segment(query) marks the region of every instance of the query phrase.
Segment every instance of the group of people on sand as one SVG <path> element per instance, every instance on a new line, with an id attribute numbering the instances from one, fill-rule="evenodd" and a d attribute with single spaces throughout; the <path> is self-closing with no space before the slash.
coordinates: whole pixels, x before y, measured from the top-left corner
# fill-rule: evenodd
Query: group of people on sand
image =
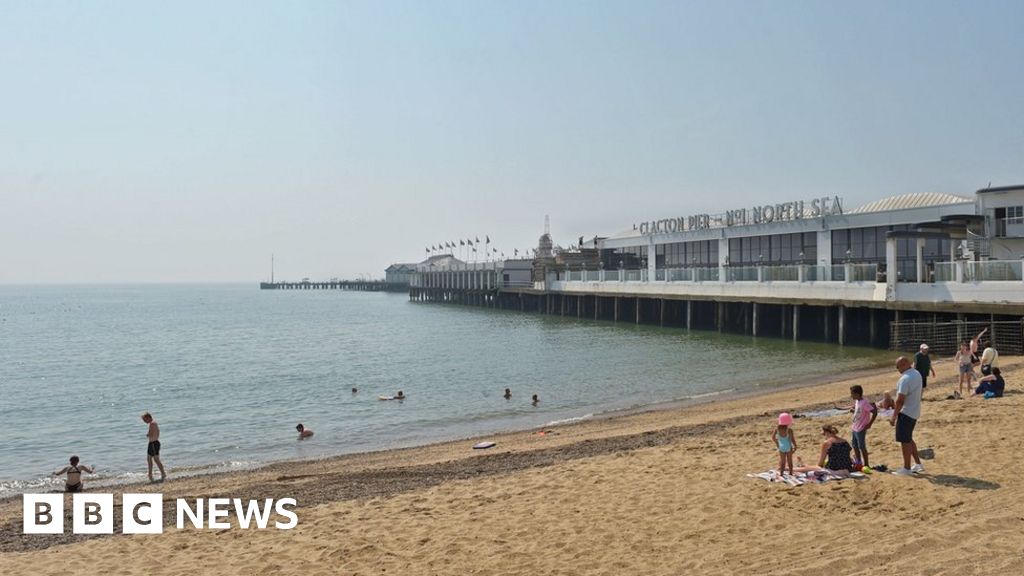
<path id="1" fill-rule="evenodd" d="M 144 412 L 141 416 L 142 421 L 147 424 L 147 458 L 148 476 L 151 483 L 162 482 L 166 479 L 166 473 L 160 457 L 161 446 L 159 425 L 149 412 Z M 74 493 L 83 491 L 82 473 L 87 473 L 91 474 L 95 473 L 95 468 L 81 463 L 78 455 L 72 455 L 69 459 L 69 465 L 53 472 L 52 476 L 66 475 L 65 486 L 65 492 Z M 153 474 L 153 464 L 156 464 L 160 472 L 160 480 L 155 480 Z"/>
<path id="2" fill-rule="evenodd" d="M 971 391 L 974 381 L 978 384 L 971 395 L 983 395 L 989 397 L 1002 397 L 1005 385 L 999 367 L 999 358 L 998 351 L 990 344 L 984 348 L 980 357 L 977 354 L 980 340 L 987 331 L 987 328 L 970 341 L 964 341 L 954 357 L 954 361 L 958 367 L 958 385 L 951 398 L 962 399 L 965 391 Z M 975 371 L 976 367 L 980 372 L 980 378 Z"/>
<path id="3" fill-rule="evenodd" d="M 897 475 L 923 474 L 924 470 L 914 437 L 914 432 L 921 415 L 922 394 L 927 385 L 928 376 L 935 376 L 928 345 L 922 343 L 913 361 L 903 356 L 897 358 L 895 366 L 900 375 L 895 391 L 895 398 L 889 390 L 883 393 L 878 404 L 865 398 L 862 386 L 856 385 L 850 387 L 851 406 L 841 408 L 852 412 L 851 436 L 849 441 L 839 435 L 837 427 L 827 424 L 821 426 L 822 441 L 816 465 L 805 465 L 799 458 L 794 464 L 794 453 L 798 449 L 793 427 L 793 416 L 787 412 L 779 414 L 776 427 L 771 435 L 779 457 L 778 471 L 780 475 L 802 472 L 825 471 L 840 476 L 865 469 L 870 470 L 867 434 L 874 424 L 881 411 L 892 411 L 888 421 L 895 430 L 895 439 L 901 448 L 902 466 L 892 472 Z M 971 396 L 999 397 L 1003 395 L 1005 384 L 998 365 L 998 352 L 990 345 L 985 348 L 980 358 L 974 355 L 986 330 L 971 340 L 964 342 L 954 359 L 958 367 L 959 386 L 964 386 L 966 374 L 968 391 L 975 364 L 979 365 L 982 374 Z M 961 398 L 962 394 L 957 393 L 950 398 Z"/>

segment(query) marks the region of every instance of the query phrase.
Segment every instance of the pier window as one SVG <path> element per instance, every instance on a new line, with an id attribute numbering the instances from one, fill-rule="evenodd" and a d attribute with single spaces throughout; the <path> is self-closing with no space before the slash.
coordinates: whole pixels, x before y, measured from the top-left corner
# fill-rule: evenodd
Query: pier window
<path id="1" fill-rule="evenodd" d="M 729 239 L 729 263 L 733 266 L 778 265 L 805 263 L 813 263 L 817 257 L 817 244 L 816 233 L 811 232 L 736 238 Z"/>

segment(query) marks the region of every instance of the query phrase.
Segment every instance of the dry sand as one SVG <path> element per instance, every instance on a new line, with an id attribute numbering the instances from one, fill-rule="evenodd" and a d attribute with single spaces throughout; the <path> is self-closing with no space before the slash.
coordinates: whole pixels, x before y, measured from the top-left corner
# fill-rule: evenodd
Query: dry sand
<path id="1" fill-rule="evenodd" d="M 173 480 L 159 487 L 168 501 L 178 497 L 298 498 L 299 526 L 293 530 L 169 530 L 154 536 L 53 537 L 20 535 L 20 498 L 0 502 L 0 574 L 219 574 L 568 574 L 878 574 L 984 574 L 1024 572 L 1024 472 L 1017 435 L 1024 418 L 1024 368 L 1004 360 L 1009 390 L 1003 399 L 944 400 L 955 377 L 952 362 L 938 364 L 939 377 L 929 386 L 916 436 L 920 447 L 936 451 L 923 476 L 908 478 L 876 473 L 867 479 L 791 487 L 746 478 L 744 474 L 768 469 L 777 462 L 770 437 L 776 412 L 808 410 L 847 400 L 849 384 L 860 383 L 871 396 L 893 387 L 897 374 L 891 369 L 845 381 L 559 427 L 556 434 L 541 435 L 528 431 L 488 437 L 499 445 L 487 451 L 470 450 L 474 440 L 310 462 L 278 464 L 257 471 Z M 849 415 L 796 421 L 795 430 L 804 461 L 816 460 L 820 424 L 835 423 L 848 436 Z M 889 424 L 880 419 L 868 434 L 873 463 L 899 464 L 899 451 Z M 153 490 L 147 486 L 126 489 L 133 492 Z"/>

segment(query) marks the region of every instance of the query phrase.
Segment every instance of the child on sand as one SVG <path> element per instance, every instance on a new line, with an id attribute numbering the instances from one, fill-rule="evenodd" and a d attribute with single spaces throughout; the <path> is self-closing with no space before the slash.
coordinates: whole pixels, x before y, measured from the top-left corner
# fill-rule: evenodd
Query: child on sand
<path id="1" fill-rule="evenodd" d="M 779 454 L 779 475 L 784 474 L 787 465 L 791 475 L 794 473 L 793 454 L 797 448 L 797 444 L 791 427 L 793 423 L 793 417 L 788 413 L 781 413 L 778 418 L 778 425 L 772 434 L 772 439 L 776 446 Z"/>
<path id="2" fill-rule="evenodd" d="M 79 464 L 79 457 L 74 455 L 69 458 L 70 465 L 63 468 L 57 471 L 53 472 L 52 476 L 58 476 L 67 473 L 65 491 L 71 493 L 82 492 L 83 488 L 81 477 L 82 472 L 93 474 L 94 470 L 88 466 L 83 464 Z"/>
<path id="3" fill-rule="evenodd" d="M 868 452 L 866 444 L 866 437 L 867 431 L 873 424 L 877 417 L 878 411 L 876 404 L 864 398 L 862 385 L 855 385 L 850 387 L 850 393 L 854 403 L 852 408 L 853 414 L 853 419 L 851 427 L 852 433 L 852 443 L 855 460 L 864 466 L 868 467 Z"/>
<path id="4" fill-rule="evenodd" d="M 895 402 L 891 395 L 891 391 L 884 391 L 880 400 L 880 405 L 877 407 L 882 410 L 893 410 L 895 407 Z"/>

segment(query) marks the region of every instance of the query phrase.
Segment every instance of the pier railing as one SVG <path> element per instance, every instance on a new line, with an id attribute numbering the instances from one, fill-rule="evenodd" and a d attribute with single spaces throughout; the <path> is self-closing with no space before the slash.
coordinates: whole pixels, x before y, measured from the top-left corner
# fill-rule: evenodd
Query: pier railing
<path id="1" fill-rule="evenodd" d="M 1018 260 L 993 260 L 991 261 L 974 261 L 936 262 L 934 268 L 934 276 L 935 282 L 977 283 L 986 282 L 1024 282 L 1024 261 Z"/>

